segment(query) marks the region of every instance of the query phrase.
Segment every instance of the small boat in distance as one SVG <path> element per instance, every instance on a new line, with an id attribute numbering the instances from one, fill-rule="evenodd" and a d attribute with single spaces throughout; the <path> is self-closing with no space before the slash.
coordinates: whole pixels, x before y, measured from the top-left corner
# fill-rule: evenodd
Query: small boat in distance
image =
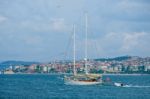
<path id="1" fill-rule="evenodd" d="M 121 87 L 128 87 L 130 86 L 122 83 L 118 83 L 116 82 L 115 81 L 114 86 Z"/>
<path id="2" fill-rule="evenodd" d="M 122 83 L 117 83 L 115 82 L 114 85 L 116 85 L 114 86 L 121 87 L 125 85 Z"/>
<path id="3" fill-rule="evenodd" d="M 75 63 L 76 59 L 75 61 L 76 56 L 74 55 L 76 55 L 75 50 L 75 24 L 73 27 L 73 39 L 74 37 L 73 42 L 73 54 L 74 58 L 73 65 L 73 75 L 69 76 L 65 76 L 64 78 L 65 84 L 74 85 L 92 85 L 101 84 L 102 82 L 102 75 L 98 74 L 92 74 L 88 73 L 87 66 L 87 15 L 86 17 L 86 33 L 85 46 L 86 44 L 85 51 L 85 60 L 84 58 L 85 62 L 85 74 L 77 74 L 76 67 L 76 61 Z"/>

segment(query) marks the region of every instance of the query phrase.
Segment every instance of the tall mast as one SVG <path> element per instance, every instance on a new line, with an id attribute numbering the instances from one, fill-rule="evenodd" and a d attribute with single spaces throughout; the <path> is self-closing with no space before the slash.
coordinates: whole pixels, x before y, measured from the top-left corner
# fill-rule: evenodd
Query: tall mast
<path id="1" fill-rule="evenodd" d="M 85 15 L 85 73 L 88 74 L 87 65 L 87 35 L 88 31 L 87 30 L 88 26 L 87 23 L 88 25 L 87 13 Z"/>
<path id="2" fill-rule="evenodd" d="M 76 56 L 76 52 L 75 39 L 75 35 L 76 37 L 75 32 L 76 32 L 75 29 L 75 25 L 73 25 L 73 74 L 76 75 L 76 67 L 75 66 L 76 62 L 75 64 Z"/>

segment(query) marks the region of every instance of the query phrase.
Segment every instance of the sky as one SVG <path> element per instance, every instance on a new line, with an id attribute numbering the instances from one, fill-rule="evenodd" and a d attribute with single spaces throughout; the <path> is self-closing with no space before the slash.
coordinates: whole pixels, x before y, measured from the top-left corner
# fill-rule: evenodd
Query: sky
<path id="1" fill-rule="evenodd" d="M 76 55 L 77 59 L 84 59 L 85 39 L 85 13 L 87 14 L 88 20 L 88 48 L 88 58 L 104 58 L 122 56 L 127 55 L 145 57 L 150 56 L 150 0 L 0 0 L 0 61 L 11 60 L 36 61 L 43 62 L 47 62 L 53 60 L 72 59 L 72 49 L 73 45 L 72 41 L 73 25 L 74 23 L 76 27 Z"/>

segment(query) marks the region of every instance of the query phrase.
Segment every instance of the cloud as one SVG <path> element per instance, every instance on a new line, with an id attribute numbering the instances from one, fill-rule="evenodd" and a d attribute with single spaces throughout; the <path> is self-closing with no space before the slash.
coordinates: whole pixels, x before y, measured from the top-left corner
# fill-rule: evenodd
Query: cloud
<path id="1" fill-rule="evenodd" d="M 136 49 L 134 48 L 140 48 L 140 45 L 144 44 L 143 43 L 148 41 L 148 38 L 145 37 L 149 36 L 149 33 L 145 32 L 121 32 L 123 33 L 117 32 L 119 33 L 115 32 L 109 32 L 111 33 L 106 33 L 108 34 L 104 35 L 104 37 L 100 38 L 102 40 L 96 40 L 99 42 L 103 42 L 101 43 L 100 43 L 102 47 L 104 50 L 108 50 L 109 52 L 113 51 L 111 52 L 117 52 L 117 51 L 122 53 L 127 52 L 132 52 L 132 51 Z"/>
<path id="2" fill-rule="evenodd" d="M 50 31 L 50 23 L 46 22 L 45 23 L 41 21 L 32 21 L 28 20 L 26 21 L 22 20 L 24 21 L 20 22 L 19 26 L 17 26 L 23 29 L 29 30 L 37 32 L 41 32 Z"/>
<path id="3" fill-rule="evenodd" d="M 67 26 L 68 27 L 66 24 L 64 19 L 62 18 L 54 18 L 56 19 L 51 19 L 51 27 L 54 31 L 58 31 L 59 32 L 67 30 Z"/>
<path id="4" fill-rule="evenodd" d="M 102 16 L 105 16 L 103 17 L 108 19 L 107 20 L 113 21 L 111 20 L 123 21 L 127 21 L 131 22 L 132 21 L 139 22 L 143 21 L 148 22 L 150 21 L 149 19 L 150 15 L 149 11 L 150 7 L 149 5 L 150 3 L 148 0 L 119 0 L 121 1 L 115 0 L 115 3 L 114 0 L 110 0 L 111 2 L 111 3 L 107 1 L 105 2 L 108 2 L 109 6 L 104 7 L 105 9 L 103 13 L 102 11 Z"/>
<path id="5" fill-rule="evenodd" d="M 18 27 L 22 28 L 23 29 L 30 30 L 38 32 L 52 32 L 50 33 L 56 32 L 54 33 L 58 32 L 56 33 L 60 32 L 63 33 L 61 32 L 65 33 L 63 32 L 68 32 L 68 29 L 70 32 L 71 27 L 70 29 L 68 24 L 67 26 L 67 21 L 66 23 L 65 19 L 61 18 L 52 18 L 48 19 L 42 20 L 44 19 L 39 19 L 32 21 L 34 20 L 22 20 L 19 25 Z"/>
<path id="6" fill-rule="evenodd" d="M 138 46 L 139 43 L 141 38 L 144 38 L 142 37 L 147 36 L 147 33 L 143 32 L 137 32 L 133 33 L 127 33 L 123 34 L 123 37 L 122 46 L 120 50 L 123 51 L 129 51 L 133 49 L 137 46 Z"/>
<path id="7" fill-rule="evenodd" d="M 150 55 L 149 48 L 150 36 L 149 31 L 150 33 L 150 15 L 149 11 L 150 7 L 150 0 L 93 0 L 95 1 L 87 0 L 78 0 L 74 1 L 68 0 L 37 0 L 37 3 L 33 0 L 29 1 L 24 1 L 18 2 L 18 0 L 11 2 L 7 0 L 3 0 L 0 4 L 1 8 L 0 11 L 1 12 L 0 17 L 0 41 L 1 49 L 1 53 L 7 54 L 7 52 L 18 53 L 19 51 L 32 52 L 37 53 L 34 55 L 38 55 L 39 51 L 36 49 L 42 49 L 42 54 L 41 52 L 42 57 L 46 57 L 47 52 L 48 53 L 53 56 L 54 56 L 63 49 L 71 34 L 71 27 L 74 22 L 77 26 L 77 36 L 76 34 L 77 42 L 77 53 L 82 52 L 77 55 L 84 57 L 84 33 L 85 23 L 84 14 L 86 10 L 88 13 L 88 33 L 93 33 L 93 35 L 88 34 L 89 44 L 88 48 L 89 56 L 95 55 L 97 49 L 101 57 L 112 56 L 116 56 L 124 54 L 132 55 L 133 52 L 135 56 L 136 55 Z M 10 45 L 13 45 L 13 48 L 10 48 Z M 24 53 L 26 58 L 27 53 Z M 144 30 L 146 32 L 140 32 Z M 6 57 L 3 54 L 2 57 Z"/>
<path id="8" fill-rule="evenodd" d="M 1 15 L 0 16 L 0 23 L 6 21 L 7 19 L 8 18 Z"/>
<path id="9" fill-rule="evenodd" d="M 144 53 L 148 53 L 148 47 L 149 49 L 148 44 L 149 46 L 148 42 L 150 39 L 149 40 L 150 34 L 147 32 L 121 32 L 123 33 L 119 32 L 112 32 L 108 33 L 104 35 L 99 38 L 94 38 L 87 41 L 92 43 L 89 43 L 89 49 L 88 47 L 89 53 L 91 56 L 93 55 L 97 55 L 95 54 L 96 52 L 98 57 L 99 54 L 99 57 L 110 57 L 115 56 L 113 57 L 120 55 L 134 55 L 132 54 L 139 55 L 143 55 Z M 83 43 L 81 44 L 84 44 L 84 40 Z"/>
<path id="10" fill-rule="evenodd" d="M 36 46 L 42 44 L 43 40 L 42 37 L 41 37 L 37 35 L 38 36 L 27 37 L 23 37 L 24 42 L 29 45 L 33 45 Z"/>

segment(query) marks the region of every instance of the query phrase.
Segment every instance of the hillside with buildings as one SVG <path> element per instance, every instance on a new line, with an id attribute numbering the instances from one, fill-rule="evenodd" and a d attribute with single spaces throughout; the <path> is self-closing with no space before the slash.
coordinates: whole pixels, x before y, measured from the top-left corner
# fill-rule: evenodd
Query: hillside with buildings
<path id="1" fill-rule="evenodd" d="M 88 71 L 92 73 L 114 73 L 124 74 L 126 73 L 130 74 L 135 73 L 146 74 L 150 74 L 150 57 L 140 58 L 142 57 L 134 56 L 121 56 L 123 57 L 110 58 L 106 58 L 94 59 L 88 60 Z M 37 73 L 72 73 L 73 64 L 72 61 L 67 61 L 63 60 L 65 61 L 55 61 L 47 63 L 32 62 L 14 61 L 8 61 L 0 63 L 0 73 L 3 74 L 12 74 L 16 73 L 19 74 L 26 73 L 24 74 Z M 84 71 L 84 60 L 79 60 L 77 61 L 76 62 L 76 68 L 78 73 L 83 73 Z"/>

